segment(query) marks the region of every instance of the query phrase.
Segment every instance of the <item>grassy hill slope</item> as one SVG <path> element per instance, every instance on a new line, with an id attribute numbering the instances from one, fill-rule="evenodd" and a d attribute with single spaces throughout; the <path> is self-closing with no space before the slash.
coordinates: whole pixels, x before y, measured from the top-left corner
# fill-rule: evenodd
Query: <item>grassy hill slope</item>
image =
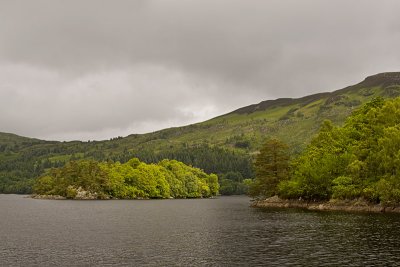
<path id="1" fill-rule="evenodd" d="M 185 144 L 190 147 L 203 143 L 250 152 L 256 151 L 265 138 L 273 136 L 281 139 L 290 144 L 295 151 L 301 150 L 308 142 L 323 120 L 329 119 L 338 124 L 343 123 L 345 119 L 355 108 L 377 96 L 381 96 L 385 98 L 392 98 L 400 95 L 400 73 L 384 73 L 368 77 L 361 83 L 332 92 L 316 94 L 296 99 L 286 98 L 264 101 L 258 104 L 247 106 L 208 121 L 183 127 L 172 128 L 144 135 L 135 135 L 124 138 L 118 143 L 127 146 L 132 145 L 131 150 L 151 148 L 157 150 L 175 147 Z"/>
<path id="2" fill-rule="evenodd" d="M 324 119 L 330 119 L 336 124 L 342 124 L 352 111 L 364 103 L 378 96 L 389 98 L 400 96 L 400 73 L 392 72 L 379 74 L 368 77 L 360 83 L 337 91 L 315 94 L 296 99 L 286 98 L 264 101 L 257 104 L 244 107 L 229 113 L 204 122 L 181 127 L 177 127 L 146 134 L 137 134 L 115 138 L 105 141 L 79 142 L 81 141 L 65 142 L 45 141 L 27 138 L 5 133 L 0 133 L 0 192 L 13 192 L 24 193 L 30 191 L 31 179 L 39 175 L 48 168 L 61 166 L 71 159 L 90 158 L 98 160 L 118 160 L 124 162 L 135 156 L 147 162 L 156 162 L 163 158 L 177 159 L 189 164 L 202 168 L 207 172 L 224 173 L 232 171 L 241 173 L 245 178 L 251 176 L 250 157 L 255 153 L 266 138 L 276 137 L 289 144 L 293 153 L 298 153 L 305 147 Z"/>

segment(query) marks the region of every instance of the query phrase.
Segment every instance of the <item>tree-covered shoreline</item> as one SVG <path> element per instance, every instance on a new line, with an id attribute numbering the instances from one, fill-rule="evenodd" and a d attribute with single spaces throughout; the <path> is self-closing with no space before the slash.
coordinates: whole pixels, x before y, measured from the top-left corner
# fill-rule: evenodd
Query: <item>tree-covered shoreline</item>
<path id="1" fill-rule="evenodd" d="M 325 121 L 321 127 L 319 132 L 312 140 L 304 152 L 292 160 L 289 165 L 280 171 L 284 172 L 289 171 L 289 175 L 280 175 L 281 180 L 272 179 L 270 174 L 266 177 L 256 171 L 256 178 L 252 188 L 253 196 L 265 198 L 277 195 L 283 199 L 298 199 L 306 201 L 354 200 L 359 199 L 372 203 L 388 206 L 395 206 L 400 205 L 400 98 L 385 101 L 381 98 L 376 98 L 355 111 L 347 120 L 343 127 L 336 127 L 329 121 Z M 278 170 L 275 166 L 269 166 L 261 164 L 260 158 L 268 156 L 268 152 L 258 156 L 258 164 L 271 171 Z M 286 159 L 281 159 L 280 165 L 285 166 Z M 269 190 L 260 189 L 260 184 Z M 271 146 L 271 141 L 265 145 Z"/>
<path id="2" fill-rule="evenodd" d="M 161 199 L 172 198 L 209 198 L 217 195 L 219 190 L 218 177 L 214 174 L 207 174 L 201 170 L 184 164 L 175 160 L 163 160 L 156 164 L 147 164 L 138 160 L 134 158 L 123 164 L 119 162 L 101 162 L 90 160 L 71 161 L 61 168 L 54 168 L 50 170 L 44 175 L 37 179 L 34 185 L 34 194 L 41 195 L 59 196 L 71 199 L 144 199 L 157 198 Z"/>

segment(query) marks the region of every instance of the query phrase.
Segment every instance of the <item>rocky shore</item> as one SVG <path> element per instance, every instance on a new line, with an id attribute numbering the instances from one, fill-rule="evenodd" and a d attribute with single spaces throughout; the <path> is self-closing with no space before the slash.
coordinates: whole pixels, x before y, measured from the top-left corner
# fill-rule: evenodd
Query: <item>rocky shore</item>
<path id="1" fill-rule="evenodd" d="M 327 202 L 318 202 L 299 200 L 292 200 L 282 199 L 276 196 L 263 200 L 254 200 L 251 205 L 252 207 L 265 208 L 298 208 L 310 210 L 325 211 L 337 211 L 360 212 L 370 212 L 381 213 L 385 212 L 396 213 L 400 213 L 400 206 L 386 206 L 379 204 L 372 204 L 366 201 L 361 199 L 355 200 L 331 200 Z"/>
<path id="2" fill-rule="evenodd" d="M 56 195 L 37 195 L 35 194 L 30 196 L 34 199 L 43 199 L 60 200 L 65 200 L 66 198 L 62 196 Z"/>

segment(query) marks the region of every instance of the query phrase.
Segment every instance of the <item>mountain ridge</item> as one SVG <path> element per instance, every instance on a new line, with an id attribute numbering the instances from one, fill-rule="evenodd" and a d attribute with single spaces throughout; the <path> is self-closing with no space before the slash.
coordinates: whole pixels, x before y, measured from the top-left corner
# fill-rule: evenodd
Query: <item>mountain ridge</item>
<path id="1" fill-rule="evenodd" d="M 265 100 L 258 103 L 239 108 L 222 116 L 233 113 L 250 113 L 255 111 L 259 111 L 278 106 L 285 104 L 295 104 L 300 102 L 307 103 L 311 102 L 324 97 L 332 95 L 337 95 L 357 87 L 368 87 L 381 86 L 387 87 L 391 85 L 400 84 L 400 72 L 385 72 L 369 76 L 359 83 L 345 87 L 341 89 L 336 90 L 329 92 L 322 92 L 304 96 L 297 98 L 280 98 L 269 100 Z"/>

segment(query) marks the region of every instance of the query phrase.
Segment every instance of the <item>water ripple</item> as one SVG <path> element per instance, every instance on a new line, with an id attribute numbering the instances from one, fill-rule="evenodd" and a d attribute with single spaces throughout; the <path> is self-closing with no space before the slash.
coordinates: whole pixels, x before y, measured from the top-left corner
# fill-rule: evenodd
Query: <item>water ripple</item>
<path id="1" fill-rule="evenodd" d="M 400 215 L 327 212 L 314 212 L 298 210 L 264 210 L 249 208 L 249 199 L 245 197 L 222 197 L 220 199 L 186 200 L 114 201 L 61 201 L 35 200 L 13 195 L 0 195 L 0 266 L 11 266 L 399 266 L 400 258 Z"/>

